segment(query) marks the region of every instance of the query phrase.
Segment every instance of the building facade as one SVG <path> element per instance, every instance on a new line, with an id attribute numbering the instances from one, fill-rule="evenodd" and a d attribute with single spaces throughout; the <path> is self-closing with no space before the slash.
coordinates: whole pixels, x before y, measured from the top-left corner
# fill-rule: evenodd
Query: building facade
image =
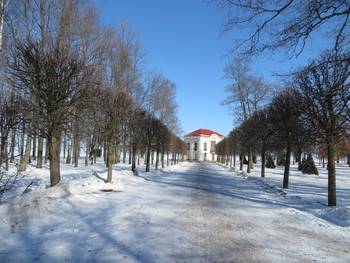
<path id="1" fill-rule="evenodd" d="M 188 146 L 188 151 L 187 158 L 188 160 L 205 161 L 217 161 L 217 155 L 215 149 L 216 144 L 222 140 L 224 136 L 216 132 L 210 130 L 204 129 L 199 129 L 184 136 L 184 140 Z"/>

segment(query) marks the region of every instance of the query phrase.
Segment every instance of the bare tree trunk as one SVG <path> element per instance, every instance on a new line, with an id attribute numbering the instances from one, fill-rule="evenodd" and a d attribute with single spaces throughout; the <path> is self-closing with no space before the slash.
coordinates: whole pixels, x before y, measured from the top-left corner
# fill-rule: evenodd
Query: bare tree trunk
<path id="1" fill-rule="evenodd" d="M 36 131 L 38 130 L 34 129 L 32 141 L 33 141 L 32 146 L 32 156 L 33 160 L 36 160 L 36 155 L 37 139 L 37 133 Z"/>
<path id="2" fill-rule="evenodd" d="M 335 145 L 333 139 L 330 139 L 327 143 L 328 164 L 328 206 L 335 206 L 337 205 L 336 194 L 336 179 L 335 160 Z"/>
<path id="3" fill-rule="evenodd" d="M 240 159 L 240 166 L 239 170 L 243 171 L 244 156 L 243 152 L 242 154 L 241 152 Z"/>
<path id="4" fill-rule="evenodd" d="M 107 166 L 107 143 L 104 143 L 103 148 L 103 154 L 104 162 Z"/>
<path id="5" fill-rule="evenodd" d="M 63 156 L 64 160 L 66 157 L 67 143 L 67 137 L 68 136 L 64 135 L 63 142 Z"/>
<path id="6" fill-rule="evenodd" d="M 49 151 L 50 171 L 50 178 L 51 186 L 53 186 L 57 185 L 60 181 L 60 150 L 61 138 L 61 134 L 60 132 L 56 130 L 51 134 L 48 141 L 49 141 L 48 146 L 49 144 Z"/>
<path id="7" fill-rule="evenodd" d="M 283 180 L 283 188 L 289 188 L 289 174 L 290 168 L 291 150 L 292 147 L 291 146 L 289 142 L 287 145 L 287 149 L 285 163 L 284 175 Z"/>
<path id="8" fill-rule="evenodd" d="M 27 171 L 26 170 L 26 168 L 30 161 L 31 142 L 32 125 L 30 124 L 28 128 L 26 140 L 25 147 L 25 151 L 23 157 L 21 157 L 20 163 L 18 171 L 21 172 Z"/>
<path id="9" fill-rule="evenodd" d="M 137 149 L 135 144 L 133 144 L 132 151 L 132 159 L 131 170 L 134 174 L 136 170 L 136 163 Z"/>
<path id="10" fill-rule="evenodd" d="M 22 131 L 20 145 L 20 158 L 23 158 L 24 153 L 25 137 L 25 123 L 23 123 L 22 127 Z"/>
<path id="11" fill-rule="evenodd" d="M 123 150 L 123 162 L 125 165 L 126 161 L 126 149 L 124 145 Z"/>
<path id="12" fill-rule="evenodd" d="M 91 148 L 90 143 L 90 135 L 86 135 L 86 147 L 85 152 L 86 150 L 85 157 L 85 166 L 88 166 L 89 163 L 90 153 L 91 155 L 90 146 Z"/>
<path id="13" fill-rule="evenodd" d="M 43 147 L 44 139 L 41 133 L 39 134 L 38 143 L 38 147 L 37 160 L 37 164 L 36 168 L 42 168 L 43 154 Z"/>
<path id="14" fill-rule="evenodd" d="M 147 147 L 146 160 L 146 170 L 144 171 L 149 172 L 150 172 L 150 164 L 151 154 L 151 150 L 149 146 Z"/>
<path id="15" fill-rule="evenodd" d="M 158 170 L 159 162 L 159 151 L 156 151 L 156 157 L 155 170 Z"/>
<path id="16" fill-rule="evenodd" d="M 162 150 L 161 157 L 162 168 L 165 168 L 165 152 L 163 151 Z"/>
<path id="17" fill-rule="evenodd" d="M 79 135 L 76 134 L 74 137 L 73 155 L 73 159 L 74 167 L 78 167 L 79 158 L 80 146 L 80 140 Z"/>
<path id="18" fill-rule="evenodd" d="M 14 130 L 13 128 L 11 138 L 10 154 L 10 163 L 14 163 L 14 153 L 16 141 L 16 129 L 14 126 Z"/>
<path id="19" fill-rule="evenodd" d="M 67 147 L 68 149 L 66 161 L 66 164 L 71 164 L 71 158 L 72 152 L 71 154 L 72 150 L 72 141 L 70 136 L 68 136 L 68 145 Z"/>
<path id="20" fill-rule="evenodd" d="M 252 162 L 253 162 L 252 158 L 252 154 L 249 150 L 248 157 L 247 172 L 248 173 L 252 172 L 251 171 Z"/>
<path id="21" fill-rule="evenodd" d="M 108 169 L 107 178 L 107 182 L 111 183 L 112 181 L 112 174 L 113 166 L 114 152 L 114 148 L 112 144 L 112 143 L 109 142 L 107 145 L 107 165 Z"/>
<path id="22" fill-rule="evenodd" d="M 46 139 L 45 155 L 45 162 L 46 164 L 48 160 L 50 155 L 50 152 L 49 139 Z"/>
<path id="23" fill-rule="evenodd" d="M 5 170 L 8 171 L 9 169 L 9 161 L 7 149 L 8 147 L 8 143 L 6 139 L 5 147 L 6 151 L 5 152 Z"/>
<path id="24" fill-rule="evenodd" d="M 261 153 L 261 159 L 262 157 L 261 165 L 261 177 L 264 178 L 265 178 L 265 171 L 266 155 L 266 150 L 263 146 Z"/>
<path id="25" fill-rule="evenodd" d="M 5 14 L 5 10 L 10 1 L 11 0 L 1 0 L 0 3 L 0 53 L 2 50 L 2 43 L 3 41 L 2 42 L 3 32 L 4 22 Z"/>

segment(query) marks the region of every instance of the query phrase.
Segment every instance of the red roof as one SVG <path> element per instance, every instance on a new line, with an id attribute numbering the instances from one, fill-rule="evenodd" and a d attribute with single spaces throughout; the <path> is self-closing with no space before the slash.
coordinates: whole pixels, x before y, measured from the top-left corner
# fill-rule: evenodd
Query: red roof
<path id="1" fill-rule="evenodd" d="M 184 136 L 201 136 L 199 135 L 212 136 L 210 135 L 215 134 L 219 136 L 220 137 L 224 137 L 224 136 L 216 132 L 206 129 L 199 129 L 197 130 L 192 132 Z"/>

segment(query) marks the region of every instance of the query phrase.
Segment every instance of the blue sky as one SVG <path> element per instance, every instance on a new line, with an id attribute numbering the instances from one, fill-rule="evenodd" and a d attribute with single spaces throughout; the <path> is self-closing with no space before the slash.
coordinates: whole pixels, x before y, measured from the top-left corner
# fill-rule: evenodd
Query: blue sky
<path id="1" fill-rule="evenodd" d="M 232 35 L 240 32 L 234 32 L 219 38 L 220 26 L 224 20 L 225 14 L 203 0 L 98 0 L 102 23 L 119 25 L 123 20 L 136 29 L 148 54 L 149 60 L 149 66 L 164 74 L 166 78 L 176 83 L 177 89 L 176 95 L 178 107 L 178 116 L 185 134 L 201 128 L 208 129 L 227 135 L 237 124 L 233 122 L 233 118 L 228 111 L 227 107 L 219 105 L 220 101 L 224 100 L 226 96 L 224 90 L 228 80 L 222 79 L 224 67 L 228 59 L 225 55 L 232 46 Z M 302 64 L 306 64 L 306 55 L 290 61 L 280 62 L 280 56 L 272 57 L 268 55 L 255 58 L 253 67 L 256 72 L 271 82 L 279 81 L 271 76 L 275 72 L 288 72 L 290 68 Z M 311 41 L 311 50 L 314 45 Z"/>

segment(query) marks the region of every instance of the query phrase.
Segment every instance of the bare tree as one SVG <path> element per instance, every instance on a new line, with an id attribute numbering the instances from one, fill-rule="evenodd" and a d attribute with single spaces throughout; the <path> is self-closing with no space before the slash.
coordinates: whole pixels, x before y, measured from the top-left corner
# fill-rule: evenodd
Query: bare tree
<path id="1" fill-rule="evenodd" d="M 274 136 L 278 143 L 278 146 L 284 148 L 286 151 L 285 166 L 283 182 L 283 188 L 289 188 L 289 176 L 291 155 L 294 143 L 296 142 L 298 137 L 304 133 L 302 124 L 301 119 L 301 109 L 302 101 L 300 93 L 293 89 L 289 89 L 281 92 L 281 93 L 274 97 L 268 108 L 269 113 L 271 122 L 275 131 Z"/>
<path id="2" fill-rule="evenodd" d="M 252 117 L 252 125 L 254 129 L 254 134 L 256 141 L 258 149 L 259 148 L 261 156 L 261 177 L 265 177 L 266 152 L 271 146 L 271 145 L 273 138 L 274 132 L 270 117 L 267 108 L 257 111 Z"/>
<path id="3" fill-rule="evenodd" d="M 326 39 L 333 39 L 333 47 L 338 51 L 342 47 L 346 47 L 349 43 L 349 17 L 350 13 L 349 2 L 345 0 L 319 1 L 309 0 L 283 0 L 279 1 L 269 0 L 242 0 L 238 1 L 224 0 L 207 0 L 210 2 L 215 2 L 218 7 L 228 11 L 228 18 L 223 28 L 222 33 L 227 32 L 237 28 L 247 36 L 242 40 L 238 40 L 238 47 L 241 47 L 246 54 L 257 54 L 268 50 L 272 51 L 281 50 L 289 52 L 292 54 L 300 54 L 303 50 L 308 39 L 313 35 L 321 34 L 327 32 Z"/>
<path id="4" fill-rule="evenodd" d="M 295 82 L 303 96 L 304 114 L 306 121 L 310 122 L 311 131 L 327 145 L 328 165 L 328 206 L 336 206 L 336 181 L 335 158 L 335 146 L 339 139 L 344 138 L 347 129 L 349 129 L 350 115 L 350 85 L 349 81 L 350 73 L 350 63 L 349 54 L 338 55 L 328 52 L 321 56 L 320 60 L 316 60 L 295 75 Z"/>
<path id="5" fill-rule="evenodd" d="M 8 154 L 7 150 L 9 135 L 12 130 L 13 133 L 15 129 L 20 120 L 19 117 L 20 110 L 21 108 L 17 105 L 20 105 L 21 101 L 19 97 L 15 96 L 14 92 L 8 92 L 8 90 L 1 90 L 0 93 L 0 164 L 8 163 Z M 14 146 L 12 141 L 12 146 Z"/>
<path id="6" fill-rule="evenodd" d="M 82 96 L 85 85 L 91 74 L 91 70 L 70 50 L 63 46 L 43 46 L 38 43 L 27 41 L 29 42 L 17 44 L 14 56 L 15 59 L 11 66 L 16 86 L 36 99 L 35 100 L 40 105 L 38 114 L 47 120 L 47 125 L 46 130 L 49 148 L 50 170 L 51 185 L 54 186 L 60 181 L 60 148 L 62 129 L 69 113 L 69 108 Z"/>
<path id="7" fill-rule="evenodd" d="M 230 60 L 224 69 L 224 78 L 231 82 L 226 86 L 225 90 L 228 94 L 227 98 L 221 102 L 221 105 L 228 105 L 233 107 L 234 113 L 242 121 L 248 120 L 252 115 L 264 105 L 269 97 L 270 85 L 264 82 L 264 80 L 260 77 L 252 76 L 250 65 L 250 59 L 243 57 L 235 57 Z"/>
<path id="8" fill-rule="evenodd" d="M 159 73 L 153 73 L 151 77 L 148 82 L 146 90 L 146 94 L 143 105 L 146 110 L 152 115 L 166 125 L 170 129 L 175 131 L 179 131 L 179 123 L 177 117 L 177 109 L 178 107 L 176 103 L 175 92 L 176 94 L 176 84 L 172 82 Z"/>

